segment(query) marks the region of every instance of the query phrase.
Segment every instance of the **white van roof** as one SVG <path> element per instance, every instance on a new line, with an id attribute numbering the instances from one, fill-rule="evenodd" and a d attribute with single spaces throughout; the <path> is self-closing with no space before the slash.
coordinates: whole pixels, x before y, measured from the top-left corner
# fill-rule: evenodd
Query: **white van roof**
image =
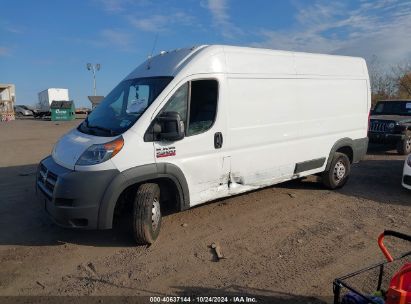
<path id="1" fill-rule="evenodd" d="M 195 47 L 179 49 L 166 52 L 161 52 L 160 54 L 148 59 L 127 76 L 126 79 L 145 77 L 166 76 L 175 76 L 184 69 L 187 75 L 214 73 L 243 74 L 278 75 L 301 75 L 324 76 L 331 76 L 368 79 L 368 72 L 364 58 L 355 57 L 331 55 L 274 50 L 258 48 L 221 45 L 203 45 Z"/>

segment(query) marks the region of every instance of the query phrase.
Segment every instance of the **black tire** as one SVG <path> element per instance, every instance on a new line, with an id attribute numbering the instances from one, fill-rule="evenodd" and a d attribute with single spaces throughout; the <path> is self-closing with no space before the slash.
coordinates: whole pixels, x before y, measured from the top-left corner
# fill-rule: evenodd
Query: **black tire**
<path id="1" fill-rule="evenodd" d="M 154 243 L 158 236 L 160 231 L 161 225 L 160 195 L 160 189 L 158 185 L 153 183 L 147 183 L 140 185 L 136 193 L 133 208 L 133 233 L 135 240 L 138 244 L 150 244 Z"/>
<path id="2" fill-rule="evenodd" d="M 349 159 L 346 155 L 342 153 L 336 152 L 334 155 L 330 165 L 329 170 L 323 172 L 322 177 L 322 182 L 327 188 L 331 189 L 335 189 L 343 187 L 346 183 L 349 177 L 351 164 Z"/>
<path id="3" fill-rule="evenodd" d="M 397 145 L 397 152 L 401 155 L 407 155 L 411 153 L 411 135 L 407 134 L 405 139 L 398 142 Z"/>

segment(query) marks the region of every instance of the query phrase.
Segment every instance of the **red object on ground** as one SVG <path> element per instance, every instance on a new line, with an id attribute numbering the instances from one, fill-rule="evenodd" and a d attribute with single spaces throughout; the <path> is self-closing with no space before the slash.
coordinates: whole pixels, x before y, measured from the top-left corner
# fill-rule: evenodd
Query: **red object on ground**
<path id="1" fill-rule="evenodd" d="M 390 283 L 390 286 L 387 292 L 386 297 L 386 304 L 407 304 L 411 303 L 411 263 L 406 263 L 399 272 L 395 274 Z"/>
<path id="2" fill-rule="evenodd" d="M 393 262 L 394 259 L 393 258 L 383 243 L 384 238 L 386 234 L 385 230 L 384 232 L 379 235 L 378 240 L 378 244 L 382 252 L 386 258 L 388 262 Z"/>
<path id="3" fill-rule="evenodd" d="M 387 291 L 385 304 L 411 304 L 411 263 L 406 263 L 393 277 L 390 282 L 389 288 Z M 390 235 L 399 237 L 402 239 L 409 240 L 410 237 L 397 232 L 389 231 L 385 231 L 378 237 L 378 244 L 381 250 L 389 263 L 394 260 L 383 243 L 384 238 L 386 235 Z"/>

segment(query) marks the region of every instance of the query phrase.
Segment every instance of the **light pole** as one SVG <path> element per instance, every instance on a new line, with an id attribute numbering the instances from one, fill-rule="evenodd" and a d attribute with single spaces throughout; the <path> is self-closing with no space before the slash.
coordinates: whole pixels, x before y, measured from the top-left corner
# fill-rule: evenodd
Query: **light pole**
<path id="1" fill-rule="evenodd" d="M 96 72 L 100 70 L 101 66 L 100 64 L 95 64 L 87 63 L 86 67 L 88 71 L 89 70 L 92 71 L 93 75 L 93 82 L 94 96 L 96 96 Z"/>

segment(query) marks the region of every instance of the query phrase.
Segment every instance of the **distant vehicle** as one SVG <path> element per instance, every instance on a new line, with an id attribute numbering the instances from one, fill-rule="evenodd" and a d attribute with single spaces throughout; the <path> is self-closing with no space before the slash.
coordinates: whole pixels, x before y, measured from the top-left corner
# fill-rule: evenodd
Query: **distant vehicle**
<path id="1" fill-rule="evenodd" d="M 404 187 L 411 190 L 411 154 L 410 154 L 405 161 L 404 165 L 403 174 L 402 184 L 403 186 Z"/>
<path id="2" fill-rule="evenodd" d="M 370 142 L 375 143 L 396 145 L 396 148 L 399 154 L 404 155 L 411 153 L 411 100 L 384 100 L 378 102 L 374 108 L 370 113 L 370 121 L 368 135 Z"/>
<path id="3" fill-rule="evenodd" d="M 53 101 L 69 101 L 69 93 L 68 89 L 58 88 L 50 88 L 45 90 L 38 93 L 39 106 L 38 113 L 37 117 L 50 116 L 51 112 L 50 111 L 50 106 Z"/>
<path id="4" fill-rule="evenodd" d="M 82 108 L 76 108 L 76 114 L 88 114 L 90 110 L 89 108 L 84 108 L 84 107 Z"/>
<path id="5" fill-rule="evenodd" d="M 14 108 L 15 115 L 18 117 L 29 116 L 33 116 L 33 111 L 28 107 L 24 105 L 15 105 Z"/>
<path id="6" fill-rule="evenodd" d="M 30 105 L 26 105 L 27 108 L 33 112 L 34 117 L 37 117 L 39 114 L 39 110 L 35 107 Z"/>
<path id="7" fill-rule="evenodd" d="M 153 243 L 159 234 L 163 207 L 182 210 L 213 200 L 242 193 L 286 181 L 314 174 L 320 175 L 323 183 L 329 189 L 342 188 L 349 178 L 351 165 L 360 161 L 366 153 L 368 144 L 367 132 L 368 116 L 371 104 L 369 78 L 365 60 L 361 58 L 290 52 L 230 46 L 210 45 L 163 52 L 141 64 L 113 89 L 80 125 L 61 137 L 54 147 L 52 154 L 40 162 L 36 178 L 37 192 L 46 211 L 59 225 L 76 228 L 111 229 L 116 211 L 129 207 L 133 218 L 130 229 L 138 243 Z"/>

